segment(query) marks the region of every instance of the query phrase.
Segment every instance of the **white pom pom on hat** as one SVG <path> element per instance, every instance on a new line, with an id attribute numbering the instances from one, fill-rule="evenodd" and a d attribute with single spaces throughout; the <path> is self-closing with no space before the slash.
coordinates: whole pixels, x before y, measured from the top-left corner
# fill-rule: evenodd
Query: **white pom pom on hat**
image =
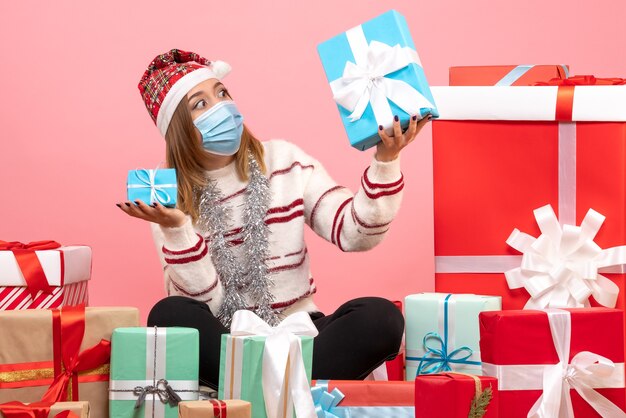
<path id="1" fill-rule="evenodd" d="M 227 75 L 232 69 L 232 67 L 227 63 L 223 61 L 217 60 L 219 61 L 213 61 L 210 66 L 212 70 L 218 79 L 221 79 Z"/>

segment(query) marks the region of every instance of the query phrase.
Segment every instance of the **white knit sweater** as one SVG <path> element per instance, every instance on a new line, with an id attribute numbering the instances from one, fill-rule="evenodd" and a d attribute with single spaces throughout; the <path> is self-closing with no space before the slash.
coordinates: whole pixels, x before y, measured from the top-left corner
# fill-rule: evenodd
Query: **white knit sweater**
<path id="1" fill-rule="evenodd" d="M 320 236 L 336 245 L 343 251 L 361 251 L 370 249 L 382 241 L 400 205 L 404 183 L 400 168 L 399 158 L 390 162 L 379 162 L 374 158 L 362 176 L 360 188 L 356 194 L 335 182 L 319 162 L 291 143 L 280 140 L 264 142 L 266 167 L 272 195 L 266 221 L 269 226 L 269 256 L 267 263 L 274 285 L 271 289 L 275 303 L 271 306 L 284 316 L 297 311 L 311 312 L 317 310 L 312 297 L 317 290 L 310 268 L 309 256 L 304 239 L 304 223 L 308 225 Z M 212 313 L 217 313 L 223 298 L 223 290 L 210 256 L 206 241 L 208 232 L 196 229 L 189 218 L 183 226 L 169 229 L 152 223 L 153 236 L 164 270 L 167 295 L 183 295 L 207 303 Z M 238 178 L 234 162 L 220 169 L 206 172 L 208 176 L 215 179 L 232 211 L 233 224 L 228 227 L 227 237 L 232 244 L 236 256 L 241 257 L 241 232 L 245 184 Z"/>

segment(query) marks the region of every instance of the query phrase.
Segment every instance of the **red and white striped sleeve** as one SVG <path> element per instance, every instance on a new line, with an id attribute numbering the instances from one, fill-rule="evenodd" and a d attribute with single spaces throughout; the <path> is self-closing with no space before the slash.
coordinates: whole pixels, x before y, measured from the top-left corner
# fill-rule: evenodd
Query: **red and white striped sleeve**
<path id="1" fill-rule="evenodd" d="M 168 295 L 179 295 L 189 297 L 207 303 L 213 313 L 217 313 L 223 298 L 223 290 L 208 252 L 208 247 L 204 238 L 194 230 L 190 217 L 183 226 L 175 228 L 162 227 L 156 224 L 151 224 L 153 237 L 164 271 L 165 284 Z"/>
<path id="2" fill-rule="evenodd" d="M 296 157 L 304 163 L 314 165 L 314 169 L 306 172 L 308 178 L 304 184 L 305 220 L 316 233 L 337 246 L 343 251 L 362 251 L 370 249 L 382 241 L 400 207 L 404 188 L 404 179 L 400 169 L 399 158 L 390 162 L 380 162 L 374 158 L 361 177 L 361 185 L 356 194 L 335 182 L 320 163 L 296 148 L 298 152 Z"/>

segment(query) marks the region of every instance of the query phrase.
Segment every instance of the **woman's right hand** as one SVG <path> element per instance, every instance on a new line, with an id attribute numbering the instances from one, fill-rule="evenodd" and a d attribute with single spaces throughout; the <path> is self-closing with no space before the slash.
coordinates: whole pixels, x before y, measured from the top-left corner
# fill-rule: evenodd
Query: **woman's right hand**
<path id="1" fill-rule="evenodd" d="M 116 204 L 120 209 L 130 216 L 134 217 L 158 224 L 164 227 L 181 227 L 186 221 L 186 216 L 180 209 L 174 208 L 168 208 L 157 202 L 151 205 L 148 205 L 142 201 L 136 199 L 135 203 L 129 202 L 130 201 Z"/>

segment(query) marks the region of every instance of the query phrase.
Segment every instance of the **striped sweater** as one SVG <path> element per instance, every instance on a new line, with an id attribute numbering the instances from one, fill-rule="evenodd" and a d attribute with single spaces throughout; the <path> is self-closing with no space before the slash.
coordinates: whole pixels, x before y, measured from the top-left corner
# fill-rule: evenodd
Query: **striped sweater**
<path id="1" fill-rule="evenodd" d="M 374 158 L 361 177 L 361 185 L 356 194 L 335 182 L 320 163 L 293 144 L 280 140 L 264 142 L 266 167 L 270 185 L 271 199 L 265 222 L 269 227 L 269 256 L 267 260 L 268 270 L 274 283 L 271 291 L 274 297 L 273 308 L 283 316 L 298 311 L 312 312 L 317 310 L 312 296 L 317 290 L 310 268 L 309 254 L 304 239 L 305 223 L 320 236 L 334 244 L 343 251 L 362 251 L 370 249 L 382 241 L 400 205 L 404 183 L 400 168 L 399 158 L 390 162 L 379 162 Z M 183 295 L 207 303 L 212 313 L 217 313 L 223 298 L 223 290 L 212 261 L 207 242 L 208 232 L 196 229 L 189 217 L 182 227 L 168 228 L 151 223 L 154 240 L 164 269 L 165 284 L 168 295 Z M 233 162 L 225 167 L 207 172 L 207 176 L 216 180 L 226 202 L 231 208 L 233 224 L 229 226 L 225 235 L 231 244 L 236 257 L 242 257 L 242 223 L 245 183 L 240 180 Z"/>

